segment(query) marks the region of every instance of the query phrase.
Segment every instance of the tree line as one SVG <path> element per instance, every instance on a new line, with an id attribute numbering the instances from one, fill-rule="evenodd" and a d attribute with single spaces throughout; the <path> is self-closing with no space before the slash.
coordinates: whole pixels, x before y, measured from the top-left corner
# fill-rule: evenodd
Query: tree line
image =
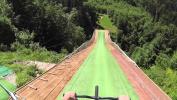
<path id="1" fill-rule="evenodd" d="M 57 63 L 65 57 L 68 53 L 72 51 L 79 46 L 84 42 L 91 38 L 94 28 L 96 21 L 94 21 L 96 14 L 91 10 L 83 5 L 83 2 L 80 0 L 0 0 L 0 56 L 1 54 L 0 60 L 0 64 L 9 68 L 12 69 L 16 76 L 16 84 L 18 88 L 38 75 L 44 73 L 36 67 L 20 64 L 17 62 L 32 61 L 38 61 L 52 63 Z"/>
<path id="2" fill-rule="evenodd" d="M 1 13 L 0 14 L 0 42 L 2 49 L 6 47 L 7 49 L 11 45 L 15 43 L 16 48 L 18 44 L 24 44 L 28 48 L 30 43 L 37 43 L 41 46 L 46 48 L 49 50 L 59 51 L 63 48 L 65 48 L 70 52 L 75 48 L 79 46 L 79 45 L 91 37 L 91 34 L 94 29 L 94 21 L 92 21 L 91 16 L 96 13 L 93 13 L 86 8 L 82 6 L 82 1 L 74 0 L 14 0 L 1 0 L 0 9 Z M 27 43 L 23 42 L 26 41 Z M 30 39 L 28 38 L 31 37 Z"/>

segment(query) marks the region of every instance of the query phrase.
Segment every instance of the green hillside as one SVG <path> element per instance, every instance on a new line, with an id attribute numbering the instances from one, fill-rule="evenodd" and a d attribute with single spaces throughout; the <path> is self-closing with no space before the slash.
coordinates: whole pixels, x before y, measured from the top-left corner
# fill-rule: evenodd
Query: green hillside
<path id="1" fill-rule="evenodd" d="M 113 24 L 110 19 L 108 15 L 100 15 L 100 17 L 98 21 L 98 25 L 99 25 L 103 28 L 110 31 L 112 33 L 116 33 L 117 31 L 117 27 L 113 25 Z"/>

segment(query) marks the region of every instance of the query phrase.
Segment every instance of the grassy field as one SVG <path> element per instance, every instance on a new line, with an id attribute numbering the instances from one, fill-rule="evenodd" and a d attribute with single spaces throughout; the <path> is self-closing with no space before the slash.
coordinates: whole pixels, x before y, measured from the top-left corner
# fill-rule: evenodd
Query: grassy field
<path id="1" fill-rule="evenodd" d="M 117 27 L 113 25 L 113 22 L 112 24 L 111 20 L 108 15 L 100 15 L 100 17 L 98 23 L 101 27 L 108 30 L 113 33 L 116 33 L 117 31 Z"/>
<path id="2" fill-rule="evenodd" d="M 1 66 L 5 66 L 9 68 L 11 70 L 16 74 L 16 83 L 17 87 L 19 87 L 23 85 L 27 82 L 34 78 L 37 74 L 41 74 L 43 71 L 38 69 L 34 66 L 26 66 L 19 64 L 15 63 L 17 62 L 30 61 L 37 61 L 53 63 L 57 63 L 63 58 L 64 58 L 67 53 L 65 52 L 58 53 L 56 52 L 48 51 L 45 49 L 33 50 L 25 48 L 24 49 L 16 51 L 10 51 L 4 52 L 0 51 L 0 56 L 1 54 L 0 60 L 0 64 Z"/>
<path id="3" fill-rule="evenodd" d="M 13 91 L 17 88 L 15 87 L 19 87 L 23 85 L 35 77 L 36 77 L 38 73 L 39 75 L 43 73 L 43 71 L 38 69 L 34 66 L 25 66 L 20 64 L 16 64 L 15 62 L 32 61 L 39 61 L 52 63 L 56 63 L 60 61 L 67 53 L 64 49 L 63 52 L 59 53 L 50 51 L 45 50 L 47 49 L 30 50 L 32 49 L 23 48 L 23 49 L 15 51 L 9 51 L 4 52 L 0 51 L 0 56 L 1 54 L 0 60 L 0 64 L 1 66 L 5 66 L 9 69 L 16 74 L 16 85 L 14 85 L 10 83 L 2 78 L 0 79 L 0 83 L 4 85 L 5 87 L 11 91 Z M 7 100 L 8 96 L 8 95 L 1 87 L 0 89 L 0 100 Z M 1 73 L 4 74 L 4 73 L 5 72 Z"/>

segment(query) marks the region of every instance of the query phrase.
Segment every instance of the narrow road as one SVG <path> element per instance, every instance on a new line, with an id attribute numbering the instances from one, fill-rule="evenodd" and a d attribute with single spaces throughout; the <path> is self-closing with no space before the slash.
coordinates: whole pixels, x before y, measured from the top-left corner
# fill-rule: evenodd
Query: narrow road
<path id="1" fill-rule="evenodd" d="M 116 60 L 106 46 L 105 38 L 105 34 L 104 31 L 98 31 L 98 37 L 97 42 L 94 49 L 93 50 L 85 61 L 81 66 L 77 73 L 76 73 L 70 81 L 65 87 L 63 91 L 61 92 L 59 97 L 57 98 L 60 100 L 61 100 L 62 94 L 69 91 L 74 91 L 78 94 L 83 95 L 94 95 L 94 88 L 97 84 L 99 86 L 100 90 L 100 96 L 110 96 L 117 97 L 123 95 L 128 95 L 131 99 L 132 100 L 138 100 L 138 97 L 136 93 L 132 87 L 128 80 L 121 69 Z"/>

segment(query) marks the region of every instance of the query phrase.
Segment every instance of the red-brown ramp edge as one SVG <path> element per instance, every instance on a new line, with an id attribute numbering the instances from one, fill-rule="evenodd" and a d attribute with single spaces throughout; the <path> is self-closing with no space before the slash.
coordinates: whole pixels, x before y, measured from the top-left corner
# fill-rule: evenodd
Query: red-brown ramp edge
<path id="1" fill-rule="evenodd" d="M 77 71 L 86 58 L 89 54 L 93 48 L 96 42 L 97 38 L 97 31 L 96 29 L 92 37 L 92 38 L 87 44 L 83 45 L 83 49 L 78 49 L 76 53 L 70 55 L 60 63 L 55 66 L 48 71 L 46 72 L 42 75 L 36 78 L 30 82 L 20 88 L 16 91 L 16 95 L 19 97 L 18 100 L 55 100 L 59 94 L 68 82 Z"/>
<path id="2" fill-rule="evenodd" d="M 130 82 L 137 93 L 140 99 L 141 100 L 171 100 L 171 98 L 155 84 L 142 70 L 138 67 L 136 63 L 129 58 L 119 47 L 119 46 L 112 42 L 109 35 L 109 31 L 106 30 L 105 33 L 105 37 L 107 45 L 112 54 L 116 59 L 117 61 L 124 73 L 127 77 L 129 81 Z"/>

